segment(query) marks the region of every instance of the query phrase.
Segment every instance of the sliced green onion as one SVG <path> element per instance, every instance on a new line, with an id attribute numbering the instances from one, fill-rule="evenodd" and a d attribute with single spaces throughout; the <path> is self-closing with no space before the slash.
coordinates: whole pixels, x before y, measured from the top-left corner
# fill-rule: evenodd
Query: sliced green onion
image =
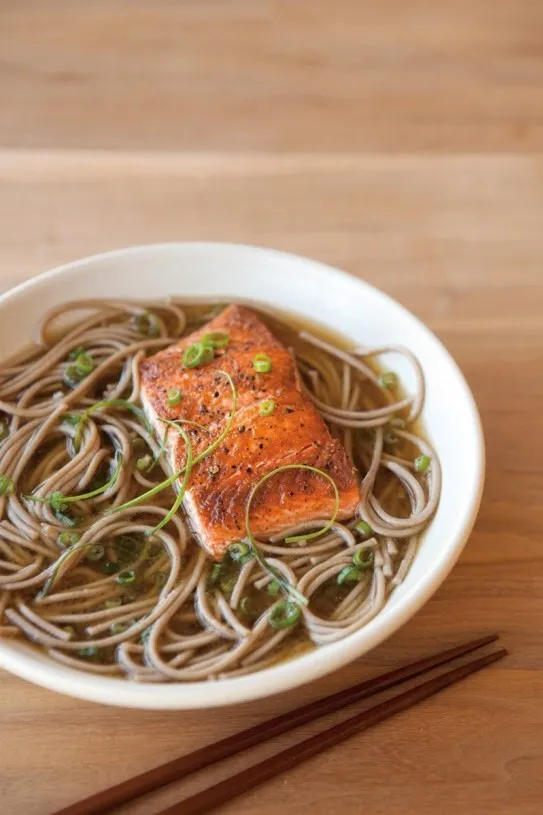
<path id="1" fill-rule="evenodd" d="M 77 367 L 75 363 L 67 365 L 64 369 L 63 374 L 63 380 L 67 385 L 73 389 L 77 387 L 85 377 Z"/>
<path id="2" fill-rule="evenodd" d="M 299 605 L 293 602 L 284 600 L 278 602 L 272 608 L 268 617 L 268 622 L 271 627 L 277 629 L 283 629 L 291 626 L 296 623 L 300 616 L 301 611 Z"/>
<path id="3" fill-rule="evenodd" d="M 164 434 L 162 441 L 158 450 L 154 456 L 152 456 L 148 453 L 138 457 L 136 460 L 136 468 L 141 472 L 150 472 L 158 463 L 166 448 L 168 435 L 168 430 Z M 143 438 L 139 437 L 132 443 L 132 449 L 135 454 L 142 449 L 147 449 L 146 444 Z"/>
<path id="4" fill-rule="evenodd" d="M 112 598 L 105 601 L 104 605 L 106 609 L 110 609 L 118 607 L 122 605 L 122 598 L 120 597 L 115 597 L 117 598 Z"/>
<path id="5" fill-rule="evenodd" d="M 425 472 L 428 468 L 430 464 L 430 458 L 425 455 L 419 455 L 414 461 L 414 467 L 416 472 L 421 473 Z"/>
<path id="6" fill-rule="evenodd" d="M 378 378 L 378 384 L 383 388 L 389 389 L 397 387 L 398 383 L 398 379 L 397 374 L 391 371 L 388 371 L 381 374 Z"/>
<path id="7" fill-rule="evenodd" d="M 98 544 L 94 544 L 89 550 L 86 555 L 86 559 L 92 562 L 99 561 L 104 557 L 105 551 L 104 546 Z"/>
<path id="8" fill-rule="evenodd" d="M 362 576 L 361 570 L 357 567 L 353 565 L 348 565 L 343 568 L 338 574 L 336 580 L 338 585 L 349 584 L 355 583 L 359 582 Z"/>
<path id="9" fill-rule="evenodd" d="M 63 630 L 70 635 L 72 635 L 72 637 L 75 633 L 75 629 L 74 627 L 69 625 L 64 625 L 66 626 L 62 626 Z"/>
<path id="10" fill-rule="evenodd" d="M 63 494 L 59 491 L 55 491 L 48 497 L 42 498 L 31 496 L 25 496 L 29 500 L 33 500 L 42 503 L 50 503 L 53 510 L 53 513 L 60 522 L 70 526 L 75 526 L 75 520 L 67 513 L 68 505 Z"/>
<path id="11" fill-rule="evenodd" d="M 237 577 L 233 576 L 223 576 L 220 581 L 220 587 L 222 591 L 228 594 L 231 593 L 235 586 L 237 581 Z"/>
<path id="12" fill-rule="evenodd" d="M 182 399 L 182 394 L 179 388 L 175 387 L 171 387 L 167 392 L 167 402 L 168 406 L 174 406 L 179 403 Z"/>
<path id="13" fill-rule="evenodd" d="M 6 439 L 9 435 L 9 428 L 7 422 L 4 420 L 0 420 L 0 442 Z"/>
<path id="14" fill-rule="evenodd" d="M 205 333 L 201 336 L 200 340 L 204 345 L 208 345 L 214 348 L 224 347 L 228 345 L 229 341 L 229 337 L 228 333 L 221 331 L 214 331 Z"/>
<path id="15" fill-rule="evenodd" d="M 73 426 L 78 426 L 81 420 L 81 414 L 73 413 L 66 413 L 61 416 L 61 422 L 66 423 Z"/>
<path id="16" fill-rule="evenodd" d="M 81 354 L 87 353 L 85 348 L 82 346 L 77 346 L 72 349 L 69 354 L 68 357 L 70 360 L 74 360 Z"/>
<path id="17" fill-rule="evenodd" d="M 212 587 L 216 585 L 220 578 L 221 572 L 221 568 L 222 568 L 220 563 L 215 563 L 212 567 L 208 579 L 208 585 Z"/>
<path id="18" fill-rule="evenodd" d="M 273 597 L 278 595 L 280 591 L 281 587 L 277 580 L 273 580 L 268 583 L 267 588 L 267 594 Z"/>
<path id="19" fill-rule="evenodd" d="M 12 478 L 8 475 L 0 474 L 0 497 L 14 492 L 14 482 Z"/>
<path id="20" fill-rule="evenodd" d="M 72 527 L 76 525 L 76 520 L 70 515 L 66 514 L 62 509 L 54 509 L 54 514 L 56 519 L 67 526 Z"/>
<path id="21" fill-rule="evenodd" d="M 63 515 L 64 511 L 69 507 L 62 492 L 58 491 L 55 491 L 46 497 L 30 495 L 23 496 L 28 500 L 46 504 L 50 504 L 56 517 L 60 520 L 66 522 L 71 526 L 75 525 L 75 521 L 67 516 Z"/>
<path id="22" fill-rule="evenodd" d="M 80 539 L 80 535 L 75 532 L 63 531 L 58 536 L 57 540 L 59 544 L 63 547 L 68 547 L 72 546 L 77 543 Z"/>
<path id="23" fill-rule="evenodd" d="M 147 472 L 151 470 L 155 464 L 155 460 L 150 454 L 146 454 L 140 457 L 136 461 L 136 468 L 141 472 Z"/>
<path id="24" fill-rule="evenodd" d="M 115 576 L 115 581 L 120 584 L 130 584 L 136 581 L 136 574 L 134 570 L 129 569 L 118 573 L 116 577 Z"/>
<path id="25" fill-rule="evenodd" d="M 75 366 L 78 372 L 83 376 L 88 374 L 94 370 L 95 365 L 93 360 L 91 356 L 86 352 L 81 352 L 75 359 Z"/>
<path id="26" fill-rule="evenodd" d="M 182 365 L 187 368 L 192 368 L 196 367 L 204 362 L 204 358 L 205 356 L 209 362 L 209 352 L 210 350 L 213 357 L 213 349 L 208 346 L 207 347 L 200 342 L 195 342 L 184 349 L 182 356 Z"/>
<path id="27" fill-rule="evenodd" d="M 249 596 L 244 596 L 241 600 L 239 604 L 240 609 L 243 614 L 249 617 L 254 617 L 258 613 L 255 607 L 253 602 Z"/>
<path id="28" fill-rule="evenodd" d="M 61 511 L 65 510 L 67 508 L 64 496 L 61 491 L 54 491 L 51 495 L 49 501 L 54 510 Z M 46 503 L 48 499 L 43 499 Z M 34 499 L 40 501 L 42 499 Z"/>
<path id="29" fill-rule="evenodd" d="M 200 365 L 201 364 L 206 364 L 212 361 L 215 355 L 213 346 L 208 345 L 204 345 L 204 351 Z"/>
<path id="30" fill-rule="evenodd" d="M 363 539 L 368 539 L 373 535 L 373 531 L 370 525 L 362 520 L 356 523 L 355 528 L 360 534 Z"/>
<path id="31" fill-rule="evenodd" d="M 352 560 L 354 565 L 360 569 L 364 570 L 369 568 L 372 566 L 374 559 L 374 554 L 372 550 L 368 548 L 360 548 L 355 551 Z"/>
<path id="32" fill-rule="evenodd" d="M 136 331 L 143 336 L 156 337 L 159 333 L 159 321 L 155 314 L 146 311 L 133 316 L 133 325 Z"/>
<path id="33" fill-rule="evenodd" d="M 265 352 L 260 352 L 253 357 L 252 364 L 254 369 L 259 373 L 268 373 L 272 368 L 272 363 L 270 358 Z"/>
<path id="34" fill-rule="evenodd" d="M 270 398 L 263 400 L 260 404 L 259 409 L 260 415 L 265 417 L 270 415 L 274 412 L 275 408 L 275 401 Z"/>
<path id="35" fill-rule="evenodd" d="M 228 551 L 231 558 L 236 562 L 244 564 L 253 557 L 250 546 L 248 544 L 241 542 L 235 542 L 228 547 Z"/>

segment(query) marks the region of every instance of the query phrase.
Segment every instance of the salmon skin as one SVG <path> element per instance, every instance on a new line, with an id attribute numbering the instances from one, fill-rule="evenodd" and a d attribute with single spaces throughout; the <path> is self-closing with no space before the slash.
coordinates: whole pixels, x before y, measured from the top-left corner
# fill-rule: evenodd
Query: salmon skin
<path id="1" fill-rule="evenodd" d="M 237 394 L 237 406 L 230 429 L 221 443 L 194 467 L 183 503 L 194 532 L 201 546 L 216 560 L 220 560 L 230 543 L 245 536 L 245 508 L 252 488 L 265 475 L 275 468 L 289 464 L 309 465 L 325 472 L 335 481 L 339 494 L 339 519 L 353 516 L 359 500 L 358 476 L 340 442 L 333 437 L 313 404 L 303 393 L 294 362 L 290 354 L 252 310 L 231 304 L 218 316 L 197 331 L 140 363 L 142 403 L 159 437 L 163 437 L 166 426 L 158 418 L 190 420 L 205 427 L 182 426 L 190 437 L 194 456 L 205 450 L 226 426 L 232 403 L 231 387 L 221 370 L 231 375 Z M 255 537 L 266 538 L 303 521 L 331 518 L 334 507 L 334 495 L 329 481 L 320 475 L 304 469 L 291 469 L 272 476 L 256 492 L 251 505 L 251 530 Z M 228 334 L 228 345 L 215 349 L 215 358 L 202 366 L 187 368 L 182 365 L 182 351 L 212 330 Z M 186 461 L 185 443 L 179 434 L 170 429 L 166 447 L 172 472 L 180 470 Z M 259 374 L 253 367 L 253 358 L 261 352 L 271 359 L 271 371 Z M 168 406 L 167 391 L 177 387 L 183 396 L 175 406 Z M 276 405 L 269 415 L 261 415 L 261 403 L 270 398 Z"/>

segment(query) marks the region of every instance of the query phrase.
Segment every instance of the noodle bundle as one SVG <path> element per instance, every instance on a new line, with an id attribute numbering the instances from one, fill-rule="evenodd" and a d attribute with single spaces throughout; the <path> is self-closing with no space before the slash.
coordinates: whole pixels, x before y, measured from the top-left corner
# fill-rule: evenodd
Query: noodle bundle
<path id="1" fill-rule="evenodd" d="M 327 518 L 303 522 L 273 537 L 251 542 L 251 536 L 233 544 L 221 563 L 214 563 L 198 545 L 183 511 L 170 512 L 180 485 L 173 480 L 165 453 L 166 436 L 157 436 L 141 407 L 139 369 L 141 360 L 195 330 L 217 312 L 218 304 L 186 303 L 173 298 L 167 302 L 77 301 L 51 310 L 42 321 L 37 343 L 0 364 L 0 637 L 22 637 L 42 648 L 55 660 L 86 671 L 146 682 L 191 681 L 241 676 L 312 648 L 340 640 L 363 627 L 383 608 L 391 591 L 403 581 L 415 556 L 420 536 L 436 509 L 442 484 L 438 458 L 417 425 L 424 399 L 424 380 L 417 359 L 405 348 L 354 348 L 348 351 L 319 334 L 297 329 L 292 323 L 262 309 L 258 313 L 292 352 L 304 391 L 361 474 L 360 501 L 356 515 L 343 522 Z M 395 375 L 377 367 L 380 354 L 401 353 L 414 369 L 417 385 L 413 396 L 402 393 Z"/>

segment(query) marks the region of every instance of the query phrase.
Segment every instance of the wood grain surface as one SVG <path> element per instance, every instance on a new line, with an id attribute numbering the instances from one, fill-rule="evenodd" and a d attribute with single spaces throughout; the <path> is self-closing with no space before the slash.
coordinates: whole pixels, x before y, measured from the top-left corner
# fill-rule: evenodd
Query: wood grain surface
<path id="1" fill-rule="evenodd" d="M 455 356 L 473 389 L 482 414 L 488 450 L 487 484 L 477 526 L 457 567 L 426 607 L 385 644 L 340 672 L 291 693 L 226 710 L 168 713 L 111 709 L 50 693 L 0 671 L 0 814 L 45 815 L 64 804 L 181 753 L 423 653 L 496 629 L 512 653 L 504 662 L 391 721 L 336 748 L 220 811 L 239 815 L 406 815 L 494 814 L 535 815 L 543 810 L 543 375 L 543 51 L 543 5 L 538 0 L 330 2 L 187 1 L 35 2 L 0 1 L 0 291 L 51 266 L 86 254 L 135 243 L 190 239 L 245 241 L 300 252 L 347 269 L 393 295 L 428 323 Z M 175 786 L 124 810 L 125 815 L 149 815 L 182 796 Z M 183 785 L 184 793 L 249 763 L 242 756 Z M 254 754 L 255 759 L 293 741 L 287 736 Z"/>

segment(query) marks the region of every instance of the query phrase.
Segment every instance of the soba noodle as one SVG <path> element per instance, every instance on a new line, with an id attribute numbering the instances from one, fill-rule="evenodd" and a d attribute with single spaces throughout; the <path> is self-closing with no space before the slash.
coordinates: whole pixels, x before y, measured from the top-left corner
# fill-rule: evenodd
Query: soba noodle
<path id="1" fill-rule="evenodd" d="M 260 314 L 291 350 L 305 391 L 362 474 L 358 515 L 344 523 L 335 521 L 324 535 L 288 543 L 285 538 L 319 530 L 329 519 L 306 522 L 258 544 L 265 563 L 303 596 L 298 612 L 278 627 L 270 624 L 272 612 L 281 603 L 281 586 L 255 556 L 240 562 L 226 555 L 221 565 L 214 564 L 199 547 L 181 510 L 162 529 L 155 528 L 168 514 L 175 497 L 172 487 L 157 489 L 169 472 L 162 439 L 155 437 L 140 407 L 138 362 L 194 330 L 217 312 L 218 304 L 192 304 L 174 300 L 148 303 L 95 300 L 67 303 L 47 313 L 39 329 L 39 342 L 0 365 L 0 637 L 26 637 L 62 664 L 105 675 L 118 675 L 145 682 L 188 681 L 244 675 L 314 646 L 335 642 L 364 627 L 383 607 L 391 591 L 405 578 L 415 555 L 419 537 L 438 505 L 441 481 L 438 457 L 416 428 L 424 397 L 424 382 L 418 361 L 404 348 L 357 348 L 347 351 L 322 336 L 301 330 L 260 308 Z M 378 357 L 385 352 L 404 355 L 413 368 L 417 384 L 414 396 L 401 393 L 394 376 L 377 368 Z M 156 486 L 152 500 L 115 510 Z M 80 312 L 78 325 L 68 322 Z"/>

